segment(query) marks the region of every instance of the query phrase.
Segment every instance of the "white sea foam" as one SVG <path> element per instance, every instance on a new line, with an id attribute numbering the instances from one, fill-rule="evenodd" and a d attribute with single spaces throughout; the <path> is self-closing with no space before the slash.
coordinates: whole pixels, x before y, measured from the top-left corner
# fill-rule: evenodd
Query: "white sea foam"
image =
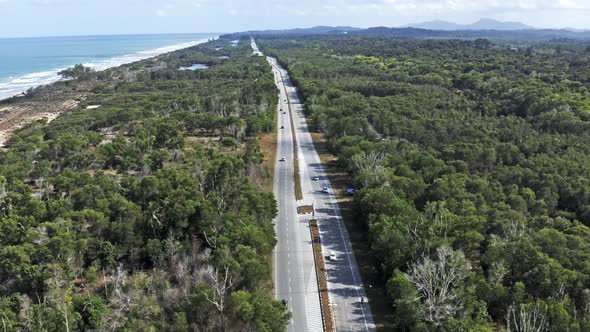
<path id="1" fill-rule="evenodd" d="M 62 78 L 56 73 L 66 68 L 56 68 L 46 71 L 32 73 L 16 77 L 10 77 L 4 81 L 0 81 L 0 99 L 7 98 L 25 91 L 30 88 L 55 82 Z M 176 44 L 151 50 L 138 52 L 134 54 L 125 55 L 103 60 L 83 63 L 83 65 L 94 69 L 98 71 L 114 67 L 148 58 L 207 42 L 209 39 L 200 40 Z"/>

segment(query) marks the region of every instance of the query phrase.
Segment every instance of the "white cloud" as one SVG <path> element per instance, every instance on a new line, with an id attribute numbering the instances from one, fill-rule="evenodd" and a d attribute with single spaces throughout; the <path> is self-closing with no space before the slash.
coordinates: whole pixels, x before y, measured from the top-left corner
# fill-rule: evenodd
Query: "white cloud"
<path id="1" fill-rule="evenodd" d="M 318 25 L 347 25 L 363 27 L 376 26 L 399 26 L 407 24 L 438 19 L 470 24 L 480 18 L 491 18 L 500 20 L 519 21 L 537 27 L 563 27 L 590 28 L 590 0 L 296 0 L 84 0 L 0 0 L 0 35 L 70 34 L 80 30 L 80 22 L 103 22 L 107 20 L 118 20 L 119 25 L 106 28 L 100 24 L 85 24 L 87 33 L 95 34 L 116 32 L 169 31 L 237 31 L 253 29 L 277 29 Z M 173 19 L 149 20 L 155 16 Z"/>

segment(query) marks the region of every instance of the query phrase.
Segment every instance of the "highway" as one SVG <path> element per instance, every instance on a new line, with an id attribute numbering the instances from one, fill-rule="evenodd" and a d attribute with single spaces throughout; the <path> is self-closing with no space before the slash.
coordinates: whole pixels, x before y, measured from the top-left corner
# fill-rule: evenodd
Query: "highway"
<path id="1" fill-rule="evenodd" d="M 263 54 L 258 48 L 256 44 L 254 39 L 252 37 L 251 40 L 251 46 L 253 50 L 253 55 L 256 56 L 263 56 Z"/>
<path id="2" fill-rule="evenodd" d="M 308 129 L 306 120 L 294 88 L 288 89 L 295 117 L 296 134 L 299 147 L 299 158 L 302 188 L 304 200 L 301 204 L 313 204 L 315 209 L 315 217 L 318 221 L 322 246 L 322 252 L 325 257 L 330 301 L 337 331 L 372 331 L 376 330 L 358 267 L 346 228 L 342 219 L 340 210 L 323 164 L 320 160 Z M 335 253 L 335 259 L 329 259 L 331 253 Z M 322 192 L 327 187 L 328 193 Z M 360 298 L 364 299 L 362 304 Z"/>
<path id="3" fill-rule="evenodd" d="M 287 105 L 285 91 L 280 76 L 279 69 L 273 66 L 277 84 L 280 91 L 280 101 L 279 106 L 286 114 L 279 112 L 278 126 L 284 129 L 278 129 L 277 159 L 275 167 L 273 191 L 278 205 L 278 214 L 275 223 L 278 242 L 273 253 L 273 273 L 276 298 L 286 300 L 293 317 L 287 330 L 295 332 L 304 331 L 323 331 L 323 326 L 311 239 L 307 218 L 299 218 L 297 214 L 297 205 L 294 188 L 293 140 L 291 130 L 291 123 Z M 274 64 L 273 60 L 269 59 L 270 64 Z M 285 162 L 279 159 L 285 157 Z"/>
<path id="4" fill-rule="evenodd" d="M 275 169 L 273 190 L 277 200 L 279 214 L 276 221 L 278 241 L 274 254 L 274 275 L 276 298 L 288 300 L 289 308 L 293 314 L 293 319 L 288 327 L 288 331 L 322 331 L 323 328 L 309 226 L 310 215 L 297 215 L 296 206 L 313 204 L 315 208 L 315 217 L 318 221 L 323 251 L 326 261 L 329 294 L 336 331 L 376 331 L 375 327 L 351 244 L 330 184 L 329 180 L 312 141 L 297 93 L 289 78 L 288 72 L 281 67 L 274 58 L 266 57 L 272 67 L 276 84 L 280 91 L 279 115 L 278 130 L 277 163 Z M 290 126 L 295 126 L 298 149 L 299 166 L 304 199 L 299 202 L 295 200 L 294 184 L 293 142 Z M 335 252 L 336 260 L 327 259 L 331 252 Z M 290 103 L 293 120 L 292 124 L 287 99 Z M 252 41 L 254 50 L 258 50 L 254 41 Z M 323 187 L 328 188 L 328 193 L 323 192 Z M 279 161 L 283 156 L 286 161 Z"/>

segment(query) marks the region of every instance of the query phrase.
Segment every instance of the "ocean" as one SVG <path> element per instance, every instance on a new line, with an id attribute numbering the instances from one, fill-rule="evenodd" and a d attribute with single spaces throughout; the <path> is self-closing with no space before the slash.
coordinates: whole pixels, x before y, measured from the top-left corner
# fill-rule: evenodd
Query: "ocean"
<path id="1" fill-rule="evenodd" d="M 0 39 L 0 100 L 27 90 L 29 88 L 54 82 L 60 79 L 56 72 L 80 63 L 98 70 L 102 70 L 191 46 L 204 42 L 219 35 L 210 33 L 196 33 L 192 34 L 123 35 L 103 36 L 40 37 L 36 38 L 12 38 Z"/>

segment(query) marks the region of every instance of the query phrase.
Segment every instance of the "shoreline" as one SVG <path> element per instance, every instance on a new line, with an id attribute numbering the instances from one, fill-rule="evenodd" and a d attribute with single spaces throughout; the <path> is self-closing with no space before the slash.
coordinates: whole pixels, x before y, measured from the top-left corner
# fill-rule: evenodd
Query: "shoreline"
<path id="1" fill-rule="evenodd" d="M 28 73 L 14 77 L 9 77 L 2 81 L 0 79 L 0 102 L 16 97 L 26 96 L 26 91 L 31 88 L 36 88 L 40 86 L 52 84 L 63 79 L 57 73 L 76 64 L 72 64 L 71 66 L 55 68 L 47 70 Z M 92 68 L 97 71 L 101 71 L 153 57 L 191 47 L 208 42 L 210 40 L 215 40 L 219 38 L 218 34 L 213 36 L 188 42 L 179 43 L 160 47 L 153 49 L 131 53 L 102 60 L 94 61 L 90 60 L 82 63 L 84 66 Z"/>
<path id="2" fill-rule="evenodd" d="M 66 94 L 54 99 L 40 101 L 31 100 L 31 95 L 24 92 L 19 92 L 11 96 L 4 97 L 0 97 L 0 149 L 6 148 L 8 142 L 16 131 L 35 121 L 45 119 L 49 122 L 55 119 L 65 112 L 77 107 L 84 98 L 85 92 L 80 91 Z M 220 36 L 211 36 L 209 38 L 166 46 L 151 50 L 139 52 L 129 55 L 108 59 L 98 64 L 95 63 L 93 67 L 98 71 L 104 70 L 143 60 L 157 57 L 161 55 L 177 51 L 205 43 L 211 40 L 216 40 Z M 57 80 L 43 84 L 36 85 L 33 87 L 46 86 L 50 86 L 61 79 L 55 71 Z"/>

